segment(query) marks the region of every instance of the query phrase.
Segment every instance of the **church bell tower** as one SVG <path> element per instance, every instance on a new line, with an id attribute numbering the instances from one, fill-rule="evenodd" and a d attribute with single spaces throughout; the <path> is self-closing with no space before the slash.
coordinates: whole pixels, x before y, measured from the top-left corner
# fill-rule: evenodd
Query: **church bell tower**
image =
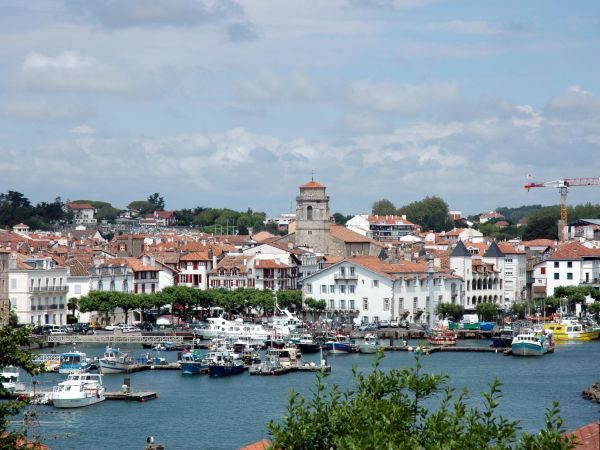
<path id="1" fill-rule="evenodd" d="M 331 221 L 329 206 L 329 196 L 326 195 L 326 186 L 312 180 L 299 187 L 300 191 L 297 197 L 295 244 L 298 246 L 306 246 L 312 248 L 315 252 L 324 254 L 328 253 L 328 246 Z"/>

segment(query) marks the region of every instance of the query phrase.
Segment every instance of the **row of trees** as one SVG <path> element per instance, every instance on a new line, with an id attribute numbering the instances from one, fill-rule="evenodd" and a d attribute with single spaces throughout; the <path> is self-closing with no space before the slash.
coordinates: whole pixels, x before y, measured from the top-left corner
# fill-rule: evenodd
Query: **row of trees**
<path id="1" fill-rule="evenodd" d="M 13 191 L 0 194 L 0 227 L 11 227 L 19 223 L 25 223 L 34 229 L 50 229 L 53 224 L 68 219 L 63 209 L 64 205 L 60 197 L 51 202 L 41 202 L 34 206 L 29 199 L 19 192 Z"/>
<path id="2" fill-rule="evenodd" d="M 68 306 L 78 309 L 82 312 L 97 312 L 105 315 L 106 319 L 118 308 L 122 309 L 127 316 L 128 312 L 135 309 L 141 311 L 142 315 L 148 310 L 171 305 L 173 312 L 186 320 L 201 315 L 202 311 L 210 308 L 219 307 L 230 313 L 237 313 L 250 315 L 253 311 L 260 315 L 272 313 L 275 308 L 275 294 L 269 290 L 260 290 L 248 288 L 239 288 L 235 290 L 217 289 L 200 290 L 184 286 L 170 286 L 157 293 L 138 294 L 109 291 L 93 291 L 76 301 L 71 299 Z M 300 291 L 294 290 L 284 290 L 276 292 L 277 304 L 280 308 L 287 308 L 291 310 L 299 310 L 302 306 L 302 295 Z M 305 299 L 304 306 L 306 310 L 321 311 L 325 308 L 325 300 Z"/>
<path id="3" fill-rule="evenodd" d="M 390 200 L 386 199 L 379 200 L 373 203 L 372 208 L 372 214 L 377 215 L 406 215 L 407 219 L 412 222 L 419 225 L 424 229 L 438 232 L 451 230 L 454 226 L 454 222 L 450 219 L 448 205 L 444 200 L 436 196 L 428 197 L 422 200 L 413 202 L 407 205 L 397 208 Z"/>

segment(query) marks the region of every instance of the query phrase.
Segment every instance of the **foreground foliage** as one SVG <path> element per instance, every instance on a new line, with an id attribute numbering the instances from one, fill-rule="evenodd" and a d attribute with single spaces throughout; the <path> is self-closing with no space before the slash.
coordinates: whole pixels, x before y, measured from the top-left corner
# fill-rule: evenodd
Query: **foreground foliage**
<path id="1" fill-rule="evenodd" d="M 292 390 L 286 414 L 280 422 L 271 421 L 267 426 L 275 449 L 445 449 L 449 450 L 476 449 L 574 449 L 573 437 L 562 437 L 564 429 L 557 402 L 546 412 L 545 428 L 537 434 L 520 433 L 519 421 L 498 416 L 496 412 L 501 396 L 501 382 L 494 380 L 488 392 L 482 393 L 483 409 L 466 405 L 466 390 L 458 394 L 446 385 L 447 376 L 423 373 L 419 359 L 415 368 L 392 369 L 388 372 L 382 370 L 379 364 L 384 355 L 380 353 L 371 373 L 365 374 L 352 369 L 356 388 L 342 391 L 335 385 L 329 388 L 325 385 L 327 374 L 318 374 L 312 398 L 308 400 Z M 428 408 L 432 403 L 439 405 L 436 410 Z"/>
<path id="2" fill-rule="evenodd" d="M 22 368 L 30 374 L 37 374 L 40 368 L 33 363 L 33 354 L 26 348 L 29 344 L 29 336 L 32 330 L 27 327 L 17 329 L 13 329 L 9 326 L 0 328 L 0 367 L 14 366 Z M 9 428 L 11 418 L 19 413 L 26 403 L 14 400 L 9 392 L 0 384 L 0 449 L 10 449 L 15 448 L 15 443 L 22 435 Z"/>

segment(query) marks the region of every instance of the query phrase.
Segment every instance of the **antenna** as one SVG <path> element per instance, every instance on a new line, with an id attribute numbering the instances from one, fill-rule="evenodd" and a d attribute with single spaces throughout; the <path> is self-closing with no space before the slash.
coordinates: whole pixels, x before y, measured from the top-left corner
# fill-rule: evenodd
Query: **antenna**
<path id="1" fill-rule="evenodd" d="M 314 172 L 315 172 L 313 168 L 311 171 L 311 181 L 314 181 Z"/>

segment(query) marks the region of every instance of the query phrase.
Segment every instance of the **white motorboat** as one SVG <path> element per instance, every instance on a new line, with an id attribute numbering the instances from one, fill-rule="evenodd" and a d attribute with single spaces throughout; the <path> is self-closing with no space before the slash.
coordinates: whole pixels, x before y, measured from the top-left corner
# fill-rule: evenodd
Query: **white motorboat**
<path id="1" fill-rule="evenodd" d="M 213 339 L 219 337 L 224 337 L 229 340 L 236 340 L 242 338 L 249 340 L 253 345 L 258 344 L 262 344 L 269 338 L 270 334 L 261 324 L 244 323 L 241 317 L 232 321 L 227 320 L 221 317 L 207 319 L 208 327 L 194 330 L 196 334 L 204 339 Z"/>
<path id="2" fill-rule="evenodd" d="M 67 379 L 54 387 L 52 394 L 52 402 L 55 407 L 60 408 L 72 408 L 88 406 L 105 400 L 105 389 L 102 384 L 102 375 L 98 374 L 80 373 L 75 374 L 70 374 Z"/>
<path id="3" fill-rule="evenodd" d="M 292 334 L 297 332 L 297 330 L 304 327 L 303 322 L 291 313 L 286 309 L 280 310 L 284 315 L 273 316 L 271 323 L 274 337 L 280 337 L 285 338 Z"/>
<path id="4" fill-rule="evenodd" d="M 120 351 L 118 348 L 114 348 L 107 346 L 103 357 L 99 359 L 100 372 L 103 374 L 126 373 L 130 371 L 135 364 L 134 360 L 129 353 Z"/>
<path id="5" fill-rule="evenodd" d="M 365 336 L 365 342 L 359 345 L 359 352 L 368 354 L 376 353 L 380 347 L 377 337 L 374 334 L 370 333 Z"/>
<path id="6" fill-rule="evenodd" d="M 80 352 L 74 348 L 73 351 L 61 354 L 59 369 L 59 373 L 67 374 L 83 372 L 90 370 L 90 359 L 86 357 L 86 353 Z"/>

